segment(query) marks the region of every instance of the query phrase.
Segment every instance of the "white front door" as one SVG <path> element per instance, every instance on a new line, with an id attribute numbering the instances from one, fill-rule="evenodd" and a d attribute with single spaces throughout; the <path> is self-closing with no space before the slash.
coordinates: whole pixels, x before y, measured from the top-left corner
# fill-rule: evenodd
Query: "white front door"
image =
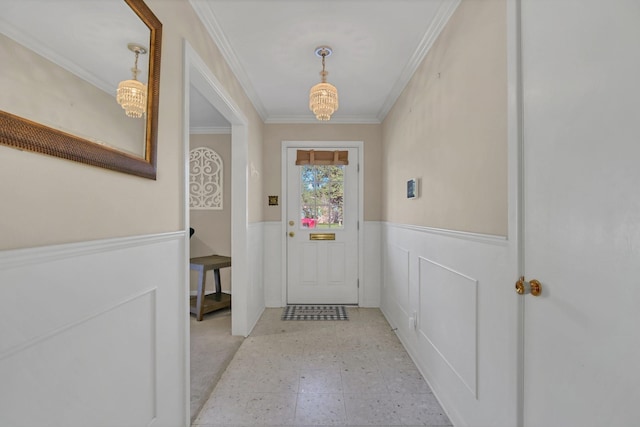
<path id="1" fill-rule="evenodd" d="M 543 287 L 541 296 L 525 295 L 524 370 L 524 427 L 640 426 L 640 367 L 640 202 L 640 3 L 636 0 L 522 0 L 524 126 L 524 253 L 526 279 L 538 279 Z"/>
<path id="2" fill-rule="evenodd" d="M 287 304 L 358 304 L 358 193 L 359 189 L 358 168 L 358 148 L 324 147 L 314 149 L 320 151 L 348 150 L 349 164 L 345 166 L 327 165 L 295 165 L 297 150 L 309 150 L 309 147 L 288 147 L 286 166 L 287 183 L 286 231 L 287 235 Z"/>

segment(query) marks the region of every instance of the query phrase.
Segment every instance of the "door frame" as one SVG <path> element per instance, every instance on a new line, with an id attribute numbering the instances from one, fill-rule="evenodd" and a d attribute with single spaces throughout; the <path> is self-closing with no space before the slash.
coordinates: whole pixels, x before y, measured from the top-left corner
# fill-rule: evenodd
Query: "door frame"
<path id="1" fill-rule="evenodd" d="M 508 183 L 508 239 L 517 275 L 513 279 L 514 284 L 524 273 L 524 146 L 523 123 L 524 94 L 522 60 L 522 0 L 506 0 L 507 24 L 506 36 L 507 42 L 507 99 Z M 524 423 L 524 326 L 524 299 L 516 296 L 515 301 L 513 337 L 508 337 L 510 342 L 515 344 L 515 379 L 514 390 L 516 394 L 516 407 L 515 414 L 517 427 L 523 427 Z M 513 287 L 504 291 L 511 291 L 516 295 Z"/>
<path id="2" fill-rule="evenodd" d="M 247 336 L 250 331 L 247 289 L 249 281 L 248 222 L 248 193 L 247 189 L 248 179 L 246 172 L 248 164 L 248 120 L 235 102 L 199 55 L 185 38 L 184 45 L 183 91 L 184 95 L 183 138 L 184 142 L 183 153 L 183 198 L 184 216 L 183 221 L 187 243 L 185 251 L 187 261 L 189 248 L 188 240 L 189 218 L 188 196 L 189 192 L 189 89 L 192 84 L 231 125 L 232 129 L 231 136 L 231 191 L 233 195 L 231 202 L 231 256 L 233 260 L 234 270 L 231 280 L 231 288 L 233 293 L 232 306 L 232 335 Z M 185 271 L 186 283 L 186 292 L 189 292 L 189 269 Z"/>
<path id="3" fill-rule="evenodd" d="M 364 274 L 364 254 L 363 254 L 364 242 L 364 141 L 282 141 L 281 154 L 281 267 L 282 274 L 281 297 L 281 304 L 283 307 L 287 305 L 287 245 L 288 243 L 286 229 L 288 203 L 287 196 L 287 149 L 297 147 L 308 149 L 317 148 L 341 147 L 358 149 L 358 198 L 357 202 L 358 206 L 358 306 L 364 299 L 364 289 L 366 284 L 362 281 Z"/>

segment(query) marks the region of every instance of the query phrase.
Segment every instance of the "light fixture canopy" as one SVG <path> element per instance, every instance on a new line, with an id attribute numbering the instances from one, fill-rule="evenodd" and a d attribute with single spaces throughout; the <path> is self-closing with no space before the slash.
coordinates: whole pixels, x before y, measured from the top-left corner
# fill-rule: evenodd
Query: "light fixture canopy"
<path id="1" fill-rule="evenodd" d="M 339 105 L 338 100 L 338 93 L 336 87 L 326 81 L 326 77 L 328 73 L 325 69 L 325 58 L 332 54 L 332 49 L 327 46 L 320 46 L 315 49 L 315 55 L 322 58 L 321 82 L 315 85 L 310 89 L 309 98 L 309 107 L 319 121 L 328 121 L 333 113 L 338 110 Z"/>
<path id="2" fill-rule="evenodd" d="M 126 115 L 133 118 L 141 118 L 146 111 L 147 97 L 147 86 L 141 82 L 137 80 L 137 76 L 140 71 L 138 68 L 138 59 L 140 54 L 146 54 L 147 50 L 143 46 L 133 43 L 128 43 L 128 49 L 135 53 L 135 61 L 134 66 L 131 70 L 133 75 L 133 79 L 120 82 L 117 89 L 117 95 L 116 99 L 125 111 Z"/>

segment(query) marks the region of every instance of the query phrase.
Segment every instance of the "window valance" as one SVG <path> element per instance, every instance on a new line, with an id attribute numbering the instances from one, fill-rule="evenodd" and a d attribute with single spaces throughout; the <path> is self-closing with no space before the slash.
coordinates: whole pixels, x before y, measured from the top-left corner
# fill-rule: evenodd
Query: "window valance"
<path id="1" fill-rule="evenodd" d="M 329 151 L 303 150 L 297 150 L 296 160 L 295 165 L 348 165 L 348 151 L 339 151 L 341 150 Z"/>

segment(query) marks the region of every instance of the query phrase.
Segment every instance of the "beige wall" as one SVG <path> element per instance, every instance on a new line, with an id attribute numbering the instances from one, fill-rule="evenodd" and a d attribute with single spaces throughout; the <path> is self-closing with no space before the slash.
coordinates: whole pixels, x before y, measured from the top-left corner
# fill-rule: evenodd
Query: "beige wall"
<path id="1" fill-rule="evenodd" d="M 123 236 L 139 235 L 181 230 L 184 221 L 183 180 L 184 175 L 182 102 L 183 96 L 183 39 L 187 39 L 194 49 L 203 59 L 248 120 L 249 158 L 261 170 L 262 122 L 217 48 L 211 40 L 186 0 L 146 0 L 148 4 L 162 23 L 163 29 L 158 140 L 158 173 L 156 181 L 136 177 L 61 159 L 0 146 L 0 221 L 0 250 Z M 262 221 L 262 181 L 250 178 L 248 192 L 249 220 Z"/>
<path id="2" fill-rule="evenodd" d="M 264 126 L 264 163 L 265 167 L 264 190 L 262 199 L 265 221 L 281 221 L 281 206 L 268 206 L 268 195 L 278 195 L 281 201 L 281 167 L 282 141 L 364 141 L 364 220 L 369 221 L 376 221 L 381 219 L 381 176 L 380 172 L 381 160 L 381 125 L 354 125 L 322 123 L 323 124 L 269 124 Z"/>
<path id="3" fill-rule="evenodd" d="M 207 147 L 213 149 L 223 160 L 223 210 L 190 210 L 190 226 L 196 230 L 190 241 L 190 256 L 195 257 L 216 254 L 220 255 L 231 256 L 231 135 L 201 135 L 191 134 L 190 149 L 201 147 Z M 229 291 L 231 280 L 231 268 L 220 269 L 222 286 L 224 291 Z M 206 291 L 213 291 L 213 274 L 208 273 Z M 196 290 L 197 282 L 197 273 L 191 272 L 191 290 Z"/>
<path id="4" fill-rule="evenodd" d="M 383 123 L 383 219 L 390 222 L 499 235 L 507 235 L 507 96 L 506 63 L 506 0 L 464 0 L 456 11 Z M 406 180 L 417 176 L 421 181 L 421 198 L 414 200 L 406 200 Z"/>

